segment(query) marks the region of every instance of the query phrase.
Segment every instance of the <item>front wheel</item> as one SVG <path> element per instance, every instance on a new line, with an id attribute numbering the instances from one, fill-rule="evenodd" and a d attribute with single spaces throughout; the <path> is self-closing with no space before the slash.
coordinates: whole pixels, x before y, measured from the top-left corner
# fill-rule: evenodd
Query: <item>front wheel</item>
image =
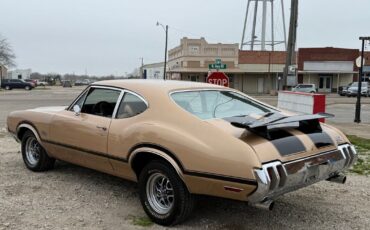
<path id="1" fill-rule="evenodd" d="M 151 219 L 155 223 L 166 226 L 178 224 L 186 219 L 192 212 L 194 205 L 194 197 L 190 194 L 185 185 L 176 172 L 168 163 L 161 161 L 154 161 L 145 166 L 140 174 L 139 179 L 139 185 L 140 199 L 145 212 Z"/>
<path id="2" fill-rule="evenodd" d="M 53 167 L 55 163 L 55 159 L 48 156 L 48 155 L 44 149 L 40 144 L 34 134 L 30 131 L 26 131 L 22 139 L 22 154 L 23 160 L 27 168 L 31 170 L 36 172 L 50 170 L 48 169 L 54 168 Z"/>

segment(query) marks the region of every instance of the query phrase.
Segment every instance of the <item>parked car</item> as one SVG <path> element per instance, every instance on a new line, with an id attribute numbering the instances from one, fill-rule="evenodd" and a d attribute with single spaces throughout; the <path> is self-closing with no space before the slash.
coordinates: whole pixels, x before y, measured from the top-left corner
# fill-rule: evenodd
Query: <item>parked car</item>
<path id="1" fill-rule="evenodd" d="M 312 93 L 316 93 L 317 91 L 315 85 L 316 84 L 298 84 L 296 87 L 292 88 L 292 91 L 295 92 L 299 92 Z"/>
<path id="2" fill-rule="evenodd" d="M 341 96 L 346 96 L 347 94 L 348 88 L 353 84 L 351 83 L 346 86 L 340 86 L 338 89 L 338 94 Z"/>
<path id="3" fill-rule="evenodd" d="M 26 79 L 23 81 L 33 84 L 33 87 L 37 87 L 37 81 L 32 79 Z"/>
<path id="4" fill-rule="evenodd" d="M 56 159 L 76 164 L 137 182 L 142 206 L 149 217 L 156 223 L 163 225 L 173 225 L 185 220 L 192 212 L 196 194 L 215 196 L 247 202 L 253 206 L 271 210 L 275 199 L 281 195 L 323 180 L 344 183 L 346 178 L 342 173 L 354 163 L 357 157 L 356 151 L 344 134 L 332 126 L 320 123 L 318 119 L 331 117 L 327 114 L 305 115 L 290 115 L 276 108 L 263 103 L 233 89 L 209 84 L 179 81 L 141 80 L 114 80 L 95 83 L 85 89 L 69 106 L 47 107 L 11 112 L 7 119 L 8 129 L 21 144 L 22 156 L 26 167 L 33 171 L 45 171 L 53 168 Z"/>
<path id="5" fill-rule="evenodd" d="M 50 84 L 48 82 L 44 81 L 38 81 L 38 86 L 47 86 Z"/>
<path id="6" fill-rule="evenodd" d="M 24 81 L 25 80 L 15 79 L 3 79 L 1 83 L 1 88 L 3 88 L 7 90 L 16 89 L 18 88 L 22 88 L 26 90 L 31 90 L 35 87 L 34 84 L 29 83 Z"/>
<path id="7" fill-rule="evenodd" d="M 72 82 L 68 80 L 64 80 L 63 82 L 62 80 L 62 85 L 64 88 L 68 87 L 72 87 Z"/>
<path id="8" fill-rule="evenodd" d="M 77 86 L 79 86 L 90 85 L 91 83 L 89 79 L 83 79 L 85 80 L 80 81 L 82 80 L 77 80 L 74 85 Z"/>
<path id="9" fill-rule="evenodd" d="M 358 82 L 353 82 L 349 88 L 348 89 L 346 93 L 347 97 L 356 96 L 358 95 Z M 362 82 L 361 85 L 361 95 L 366 97 L 370 96 L 370 87 L 369 82 Z"/>

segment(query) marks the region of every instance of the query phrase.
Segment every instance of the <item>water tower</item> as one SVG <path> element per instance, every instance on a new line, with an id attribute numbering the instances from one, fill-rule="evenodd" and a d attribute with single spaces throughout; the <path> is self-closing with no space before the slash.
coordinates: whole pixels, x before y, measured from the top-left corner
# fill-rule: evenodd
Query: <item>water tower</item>
<path id="1" fill-rule="evenodd" d="M 276 49 L 282 50 L 286 50 L 287 46 L 286 28 L 285 21 L 284 0 L 248 0 L 247 2 L 246 13 L 244 23 L 242 38 L 240 49 L 243 50 L 269 50 L 273 51 Z"/>

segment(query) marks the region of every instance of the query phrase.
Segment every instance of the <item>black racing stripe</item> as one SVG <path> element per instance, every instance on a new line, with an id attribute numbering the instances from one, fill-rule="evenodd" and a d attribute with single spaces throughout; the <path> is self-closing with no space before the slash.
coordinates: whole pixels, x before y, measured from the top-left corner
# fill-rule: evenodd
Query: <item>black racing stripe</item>
<path id="1" fill-rule="evenodd" d="M 112 155 L 99 152 L 86 149 L 70 145 L 56 142 L 47 140 L 42 140 L 43 142 L 59 146 L 71 149 L 82 152 L 94 155 L 111 159 L 127 163 L 128 161 L 127 159 L 118 157 Z"/>
<path id="2" fill-rule="evenodd" d="M 295 136 L 289 132 L 283 129 L 279 129 L 270 132 L 270 141 L 275 147 L 278 151 L 281 156 L 285 156 L 302 152 L 307 150 L 303 144 L 298 137 Z"/>
<path id="3" fill-rule="evenodd" d="M 315 144 L 316 148 L 321 148 L 334 145 L 334 143 L 330 136 L 325 132 L 317 132 L 319 133 L 314 133 L 306 134 L 311 140 L 314 144 Z"/>
<path id="4" fill-rule="evenodd" d="M 252 185 L 257 185 L 257 182 L 254 180 L 233 177 L 215 174 L 206 173 L 202 172 L 189 171 L 184 169 L 182 165 L 178 163 L 180 167 L 183 172 L 183 174 L 191 176 L 200 177 L 219 180 L 237 183 Z M 107 154 L 99 152 L 89 150 L 82 148 L 69 145 L 55 142 L 46 140 L 42 140 L 46 143 L 56 145 L 75 150 L 94 155 L 114 160 L 120 161 L 128 164 L 128 160 L 125 158 L 121 158 L 117 157 Z M 175 159 L 176 162 L 179 162 L 177 158 L 171 153 L 170 156 L 171 158 Z M 163 147 L 162 149 L 163 153 L 164 152 L 168 154 L 169 151 L 167 150 L 163 151 L 165 149 Z"/>
<path id="5" fill-rule="evenodd" d="M 183 172 L 183 174 L 191 176 L 200 177 L 225 181 L 244 184 L 253 185 L 257 186 L 256 180 L 249 179 L 239 178 L 223 175 L 206 173 L 204 172 L 198 172 L 194 171 L 186 170 L 176 156 L 171 152 L 165 148 L 151 143 L 147 143 L 143 144 L 140 144 L 130 149 L 130 153 L 128 156 L 136 149 L 140 147 L 153 147 L 159 149 L 163 152 L 170 156 L 171 158 L 175 160 Z M 128 158 L 122 158 L 113 156 L 109 154 L 104 153 L 90 150 L 70 145 L 43 139 L 40 137 L 43 142 L 75 150 L 94 155 L 126 163 L 128 163 Z M 38 133 L 37 129 L 31 122 L 27 121 L 23 121 L 21 124 L 23 123 L 31 125 L 36 131 Z"/>
<path id="6" fill-rule="evenodd" d="M 257 186 L 258 185 L 256 181 L 254 180 L 252 180 L 240 178 L 231 177 L 222 175 L 214 174 L 210 174 L 201 172 L 187 171 L 183 173 L 190 176 L 201 177 L 225 181 L 237 183 L 244 184 L 253 185 Z"/>
<path id="7" fill-rule="evenodd" d="M 281 139 L 272 140 L 271 142 L 276 148 L 280 154 L 281 156 L 285 156 L 294 154 L 306 151 L 306 149 L 302 142 L 301 143 L 300 139 L 295 136 L 288 136 L 290 137 L 279 138 Z"/>

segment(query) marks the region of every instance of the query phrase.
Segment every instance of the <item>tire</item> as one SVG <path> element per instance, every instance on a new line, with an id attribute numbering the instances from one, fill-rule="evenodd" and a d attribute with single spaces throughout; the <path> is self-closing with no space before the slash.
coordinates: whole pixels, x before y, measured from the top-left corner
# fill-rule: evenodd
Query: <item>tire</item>
<path id="1" fill-rule="evenodd" d="M 22 157 L 26 167 L 32 171 L 38 172 L 45 171 L 49 170 L 53 168 L 55 163 L 55 159 L 48 156 L 47 152 L 44 149 L 37 140 L 34 134 L 30 131 L 26 131 L 22 139 L 21 149 L 22 151 Z"/>
<path id="2" fill-rule="evenodd" d="M 317 92 L 314 91 L 309 92 L 313 94 Z"/>
<path id="3" fill-rule="evenodd" d="M 31 90 L 31 87 L 29 86 L 25 86 L 25 90 Z"/>
<path id="4" fill-rule="evenodd" d="M 177 224 L 187 219 L 193 210 L 195 202 L 194 197 L 190 194 L 185 185 L 171 165 L 163 161 L 156 161 L 158 160 L 148 163 L 141 172 L 139 178 L 139 190 L 141 203 L 146 213 L 152 221 L 160 225 L 168 226 Z"/>
<path id="5" fill-rule="evenodd" d="M 10 86 L 5 86 L 6 91 L 7 90 L 11 90 Z"/>

